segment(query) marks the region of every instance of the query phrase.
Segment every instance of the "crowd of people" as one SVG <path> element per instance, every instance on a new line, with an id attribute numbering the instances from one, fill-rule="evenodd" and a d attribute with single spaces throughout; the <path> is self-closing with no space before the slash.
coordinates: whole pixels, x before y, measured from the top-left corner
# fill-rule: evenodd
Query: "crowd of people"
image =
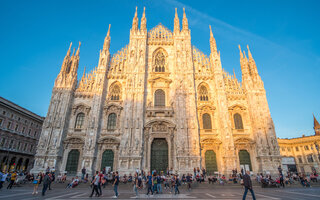
<path id="1" fill-rule="evenodd" d="M 148 172 L 137 169 L 134 174 L 125 174 L 120 178 L 118 171 L 112 172 L 110 168 L 99 171 L 96 171 L 91 178 L 84 167 L 82 170 L 82 177 L 75 176 L 68 180 L 67 173 L 60 173 L 56 179 L 55 169 L 48 167 L 44 173 L 41 172 L 35 175 L 33 174 L 13 171 L 9 173 L 4 172 L 0 172 L 0 189 L 3 187 L 4 183 L 8 182 L 7 189 L 12 189 L 13 186 L 29 182 L 33 184 L 33 190 L 32 195 L 37 195 L 39 186 L 42 185 L 41 194 L 44 196 L 47 190 L 52 190 L 51 183 L 54 182 L 62 184 L 66 183 L 65 189 L 69 189 L 77 187 L 81 183 L 89 183 L 91 187 L 91 193 L 90 198 L 94 195 L 98 197 L 102 195 L 102 188 L 105 188 L 108 184 L 112 185 L 114 192 L 114 198 L 117 198 L 119 194 L 118 189 L 119 184 L 132 184 L 132 188 L 136 198 L 139 197 L 139 193 L 146 191 L 146 195 L 153 195 L 165 193 L 170 193 L 175 195 L 180 193 L 179 186 L 186 185 L 186 190 L 191 190 L 194 184 L 200 184 L 207 181 L 210 184 L 218 184 L 222 185 L 229 184 L 239 184 L 243 185 L 245 189 L 244 194 L 244 200 L 249 190 L 255 200 L 251 179 L 254 176 L 248 171 L 241 170 L 240 174 L 236 170 L 232 170 L 232 173 L 227 177 L 222 174 L 207 174 L 206 169 L 194 168 L 193 173 L 189 173 L 180 175 L 172 169 L 158 172 L 155 170 Z M 281 167 L 278 168 L 279 174 L 276 178 L 272 178 L 270 174 L 259 173 L 255 177 L 256 182 L 262 186 L 260 187 L 285 187 L 292 184 L 297 183 L 301 184 L 304 187 L 311 187 L 311 182 L 318 182 L 318 175 L 316 172 L 312 173 L 308 176 L 302 173 L 292 173 L 288 172 L 286 176 L 282 171 Z"/>

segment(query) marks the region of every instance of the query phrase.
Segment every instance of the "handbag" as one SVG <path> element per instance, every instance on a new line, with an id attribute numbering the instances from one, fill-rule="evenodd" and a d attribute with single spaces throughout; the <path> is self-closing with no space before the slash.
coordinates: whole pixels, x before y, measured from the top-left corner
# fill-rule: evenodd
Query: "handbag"
<path id="1" fill-rule="evenodd" d="M 38 180 L 34 180 L 33 183 L 34 184 L 38 184 Z"/>

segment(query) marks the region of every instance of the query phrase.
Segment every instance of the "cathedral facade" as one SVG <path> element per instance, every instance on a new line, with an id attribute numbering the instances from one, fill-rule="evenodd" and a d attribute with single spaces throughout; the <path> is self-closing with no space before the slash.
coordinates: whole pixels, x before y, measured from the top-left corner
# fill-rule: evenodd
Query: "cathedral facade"
<path id="1" fill-rule="evenodd" d="M 210 44 L 211 54 L 207 56 L 191 44 L 191 36 L 185 11 L 183 9 L 182 27 L 176 10 L 173 32 L 161 24 L 147 31 L 145 9 L 140 22 L 140 28 L 136 10 L 131 27 L 129 44 L 113 55 L 109 53 L 110 41 L 110 26 L 100 53 L 98 66 L 88 73 L 84 73 L 78 82 L 77 75 L 79 61 L 80 45 L 76 52 L 71 54 L 71 45 L 64 59 L 60 72 L 55 81 L 49 108 L 43 127 L 32 172 L 43 171 L 48 167 L 55 167 L 56 171 L 73 174 L 80 173 L 84 166 L 88 173 L 107 167 L 122 174 L 136 171 L 136 169 L 165 171 L 169 168 L 178 173 L 192 172 L 195 167 L 205 168 L 210 174 L 219 173 L 230 174 L 232 170 L 244 168 L 254 172 L 266 172 L 275 173 L 281 159 L 273 122 L 270 113 L 263 82 L 259 76 L 255 62 L 248 47 L 247 57 L 245 51 L 240 50 L 240 62 L 242 73 L 242 83 L 236 77 L 224 71 L 221 65 L 220 55 L 210 26 Z"/>

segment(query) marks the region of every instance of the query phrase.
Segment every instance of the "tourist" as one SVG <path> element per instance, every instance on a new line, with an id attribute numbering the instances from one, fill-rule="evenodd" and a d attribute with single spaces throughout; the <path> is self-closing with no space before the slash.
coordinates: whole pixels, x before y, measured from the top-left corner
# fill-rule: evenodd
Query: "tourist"
<path id="1" fill-rule="evenodd" d="M 49 173 L 49 185 L 48 186 L 49 190 L 53 190 L 51 188 L 51 183 L 52 183 L 54 178 L 53 177 L 52 173 L 50 171 Z"/>
<path id="2" fill-rule="evenodd" d="M 115 196 L 112 198 L 118 198 L 118 186 L 120 181 L 118 171 L 115 172 L 115 177 L 113 185 L 114 187 Z"/>
<path id="3" fill-rule="evenodd" d="M 150 191 L 153 196 L 153 189 L 152 191 L 153 184 L 153 180 L 150 170 L 148 173 L 147 179 L 147 183 L 148 191 L 147 189 L 147 194 L 148 196 Z"/>
<path id="4" fill-rule="evenodd" d="M 188 173 L 186 177 L 187 187 L 189 191 L 191 190 L 191 186 L 192 180 L 191 174 Z"/>
<path id="5" fill-rule="evenodd" d="M 99 172 L 98 176 L 99 174 L 99 177 L 98 188 L 100 196 L 102 196 L 102 189 L 101 188 L 103 176 L 102 172 Z"/>
<path id="6" fill-rule="evenodd" d="M 17 173 L 14 171 L 11 175 L 10 179 L 10 183 L 9 184 L 7 187 L 7 189 L 12 189 L 12 187 L 17 177 Z"/>
<path id="7" fill-rule="evenodd" d="M 7 173 L 5 172 L 0 172 L 0 189 L 2 189 L 4 183 L 7 177 Z"/>
<path id="8" fill-rule="evenodd" d="M 41 177 L 41 173 L 38 173 L 38 174 L 33 181 L 34 187 L 32 195 L 34 195 L 38 194 L 38 190 L 37 192 L 38 188 L 38 185 L 39 187 Z"/>
<path id="9" fill-rule="evenodd" d="M 49 172 L 46 172 L 46 174 L 43 179 L 43 183 L 42 196 L 44 196 L 46 191 L 47 191 L 49 185 L 51 181 L 49 176 Z"/>
<path id="10" fill-rule="evenodd" d="M 71 183 L 68 184 L 66 188 L 66 189 L 71 188 L 72 188 L 76 187 L 79 183 L 79 180 L 77 175 L 75 179 L 74 177 L 71 182 Z"/>
<path id="11" fill-rule="evenodd" d="M 98 189 L 99 179 L 100 178 L 97 170 L 95 174 L 95 175 L 91 183 L 92 188 L 92 192 L 90 196 L 88 197 L 92 197 L 94 193 L 95 192 L 96 192 L 95 196 L 100 196 Z"/>
<path id="12" fill-rule="evenodd" d="M 82 171 L 82 178 L 80 179 L 84 180 L 86 173 L 86 169 L 87 168 L 83 167 L 81 173 Z"/>
<path id="13" fill-rule="evenodd" d="M 179 189 L 180 183 L 179 179 L 177 175 L 175 175 L 174 178 L 175 182 L 174 180 L 175 186 L 175 196 L 178 192 L 179 195 L 180 193 Z"/>
<path id="14" fill-rule="evenodd" d="M 162 193 L 162 186 L 161 188 L 162 180 L 160 174 L 158 174 L 156 178 L 157 180 L 157 193 Z"/>
<path id="15" fill-rule="evenodd" d="M 283 186 L 284 189 L 285 187 L 283 174 L 281 173 L 279 178 L 280 186 Z"/>
<path id="16" fill-rule="evenodd" d="M 135 198 L 138 198 L 139 194 L 138 193 L 139 184 L 138 186 L 138 173 L 136 172 L 134 176 L 133 183 L 133 189 L 135 193 L 136 197 L 135 195 Z"/>
<path id="17" fill-rule="evenodd" d="M 243 200 L 247 199 L 246 198 L 246 196 L 249 189 L 252 195 L 253 200 L 255 200 L 255 197 L 254 192 L 252 187 L 252 183 L 250 175 L 250 171 L 246 171 L 246 173 L 243 177 L 243 184 L 245 188 L 245 191 L 243 195 Z"/>

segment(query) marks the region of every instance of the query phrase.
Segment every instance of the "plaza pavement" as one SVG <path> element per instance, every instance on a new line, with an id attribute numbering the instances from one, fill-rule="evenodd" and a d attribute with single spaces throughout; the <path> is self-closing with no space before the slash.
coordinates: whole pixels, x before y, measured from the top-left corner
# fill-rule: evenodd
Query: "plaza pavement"
<path id="1" fill-rule="evenodd" d="M 5 189 L 7 184 L 0 191 L 0 199 L 18 200 L 22 199 L 23 200 L 44 199 L 53 200 L 76 199 L 82 200 L 89 199 L 111 199 L 114 194 L 110 184 L 103 189 L 101 197 L 89 197 L 91 190 L 89 184 L 80 184 L 78 187 L 70 189 L 65 189 L 66 184 L 54 183 L 52 185 L 52 190 L 48 190 L 45 197 L 41 197 L 42 184 L 38 190 L 38 195 L 34 196 L 32 195 L 33 185 L 28 183 L 21 186 L 16 186 L 9 190 Z M 193 184 L 193 188 L 191 191 L 187 191 L 185 185 L 181 186 L 179 195 L 170 194 L 169 191 L 164 190 L 164 194 L 158 194 L 151 196 L 145 195 L 147 190 L 139 190 L 139 199 L 206 199 L 229 200 L 237 200 L 242 199 L 244 189 L 239 185 L 228 184 L 223 186 L 221 185 L 214 185 L 206 183 L 200 184 Z M 320 185 L 315 185 L 310 188 L 304 188 L 299 185 L 294 185 L 283 188 L 262 188 L 255 184 L 254 189 L 256 199 L 261 200 L 311 200 L 320 199 Z M 119 199 L 133 199 L 135 195 L 132 189 L 132 184 L 122 185 L 119 186 Z M 252 199 L 249 191 L 246 199 Z"/>

